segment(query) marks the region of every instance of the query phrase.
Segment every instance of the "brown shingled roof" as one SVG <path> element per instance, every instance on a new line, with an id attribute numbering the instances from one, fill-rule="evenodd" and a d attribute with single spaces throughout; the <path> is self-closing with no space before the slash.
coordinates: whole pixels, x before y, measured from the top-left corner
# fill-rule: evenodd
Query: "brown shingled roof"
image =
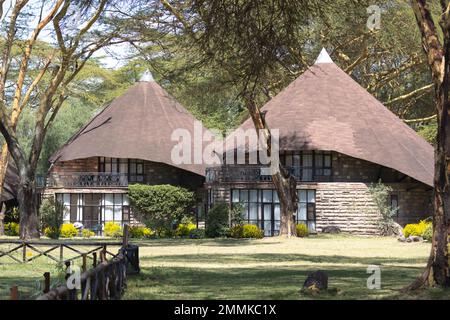
<path id="1" fill-rule="evenodd" d="M 171 135 L 174 129 L 180 128 L 188 130 L 194 138 L 194 124 L 195 118 L 181 105 L 177 102 L 160 86 L 151 77 L 147 77 L 145 81 L 140 81 L 111 103 L 76 134 L 58 151 L 50 158 L 51 162 L 72 160 L 97 156 L 120 158 L 133 158 L 164 163 L 204 176 L 205 172 L 205 166 L 201 164 L 174 164 L 171 160 L 171 150 L 178 143 L 171 140 Z M 207 129 L 202 127 L 203 132 Z"/>
<path id="2" fill-rule="evenodd" d="M 266 120 L 270 129 L 280 129 L 280 150 L 325 150 L 334 151 L 365 160 L 396 170 L 428 185 L 433 186 L 434 156 L 433 147 L 402 121 L 335 64 L 329 58 L 317 62 L 264 106 L 262 110 L 267 112 Z M 248 119 L 239 127 L 245 130 L 253 127 L 252 119 Z"/>

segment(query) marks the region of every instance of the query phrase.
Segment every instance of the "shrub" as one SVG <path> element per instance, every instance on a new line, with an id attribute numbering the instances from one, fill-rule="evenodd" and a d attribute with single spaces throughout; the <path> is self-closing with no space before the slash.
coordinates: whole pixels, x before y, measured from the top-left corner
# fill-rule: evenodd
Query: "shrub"
<path id="1" fill-rule="evenodd" d="M 392 209 L 389 200 L 389 196 L 392 191 L 392 188 L 383 184 L 380 182 L 370 186 L 368 190 L 372 197 L 379 210 L 381 217 L 378 223 L 378 227 L 381 235 L 386 235 L 386 236 L 394 234 L 395 224 L 393 217 L 397 212 L 399 210 L 396 208 Z"/>
<path id="2" fill-rule="evenodd" d="M 64 209 L 63 205 L 52 197 L 53 198 L 48 198 L 44 199 L 39 209 L 41 224 L 41 229 L 45 235 L 53 239 L 59 238 L 60 234 L 60 229 L 63 223 L 63 211 Z"/>
<path id="3" fill-rule="evenodd" d="M 230 228 L 230 237 L 235 238 L 243 238 L 243 225 L 235 225 Z"/>
<path id="4" fill-rule="evenodd" d="M 66 223 L 62 225 L 60 229 L 60 237 L 63 238 L 72 238 L 78 235 L 78 231 L 73 224 L 69 223 Z"/>
<path id="5" fill-rule="evenodd" d="M 59 229 L 53 228 L 55 227 L 48 227 L 50 226 L 43 228 L 43 234 L 48 237 L 52 239 L 58 239 L 60 236 L 61 230 Z"/>
<path id="6" fill-rule="evenodd" d="M 89 238 L 95 236 L 95 233 L 92 231 L 88 229 L 83 229 L 82 232 L 82 237 L 85 238 Z"/>
<path id="7" fill-rule="evenodd" d="M 245 238 L 257 238 L 257 239 L 265 237 L 264 236 L 264 232 L 255 225 L 251 224 L 244 224 L 242 227 L 243 231 L 242 232 L 242 237 Z"/>
<path id="8" fill-rule="evenodd" d="M 297 237 L 307 237 L 309 235 L 309 231 L 307 225 L 303 223 L 300 223 L 296 225 L 296 229 Z"/>
<path id="9" fill-rule="evenodd" d="M 19 236 L 19 234 L 20 228 L 18 223 L 14 222 L 8 222 L 10 223 L 5 223 L 4 227 L 4 231 L 5 235 L 10 236 Z"/>
<path id="10" fill-rule="evenodd" d="M 145 224 L 155 229 L 159 229 L 171 230 L 173 222 L 180 222 L 185 218 L 191 216 L 195 202 L 194 193 L 187 190 L 187 189 L 170 185 L 157 185 L 151 186 L 147 185 L 135 184 L 129 186 L 129 195 L 130 203 L 134 211 Z"/>
<path id="11" fill-rule="evenodd" d="M 194 239 L 201 239 L 205 237 L 205 229 L 192 229 L 189 234 L 189 238 Z"/>
<path id="12" fill-rule="evenodd" d="M 182 237 L 187 237 L 189 236 L 191 231 L 195 229 L 196 229 L 196 225 L 190 222 L 191 223 L 180 223 L 177 227 L 175 231 L 175 236 Z"/>
<path id="13" fill-rule="evenodd" d="M 104 236 L 117 238 L 122 236 L 122 229 L 120 225 L 116 223 L 112 222 L 106 222 L 104 228 L 104 234 L 106 235 Z"/>
<path id="14" fill-rule="evenodd" d="M 226 237 L 229 233 L 228 221 L 229 215 L 229 205 L 226 203 L 215 203 L 209 211 L 206 218 L 206 228 L 205 233 L 207 237 Z"/>
<path id="15" fill-rule="evenodd" d="M 149 228 L 141 226 L 130 226 L 129 229 L 129 233 L 131 238 L 139 238 L 137 239 L 149 238 L 154 235 L 155 232 L 153 231 Z"/>
<path id="16" fill-rule="evenodd" d="M 432 223 L 428 223 L 428 224 L 422 235 L 423 239 L 431 242 L 432 240 L 433 231 L 433 227 Z"/>
<path id="17" fill-rule="evenodd" d="M 424 233 L 428 227 L 428 226 L 432 224 L 431 222 L 427 222 L 426 220 L 421 220 L 419 223 L 415 224 L 408 224 L 404 227 L 403 232 L 404 237 L 415 236 L 423 236 Z"/>

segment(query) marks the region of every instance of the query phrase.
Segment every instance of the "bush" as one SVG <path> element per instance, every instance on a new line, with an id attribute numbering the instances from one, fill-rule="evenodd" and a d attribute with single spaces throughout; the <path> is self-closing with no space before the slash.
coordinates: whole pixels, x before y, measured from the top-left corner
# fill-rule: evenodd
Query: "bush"
<path id="1" fill-rule="evenodd" d="M 18 223 L 14 222 L 8 222 L 10 223 L 5 223 L 4 227 L 4 231 L 5 235 L 10 236 L 19 236 L 20 228 Z"/>
<path id="2" fill-rule="evenodd" d="M 243 238 L 257 238 L 257 239 L 265 237 L 264 236 L 264 232 L 255 225 L 251 224 L 244 224 L 242 227 L 243 230 L 242 235 Z"/>
<path id="3" fill-rule="evenodd" d="M 228 203 L 215 203 L 209 211 L 206 218 L 206 228 L 205 233 L 207 237 L 213 237 L 211 238 L 220 237 L 226 237 L 229 233 L 228 221 L 229 217 L 229 211 L 230 209 Z"/>
<path id="4" fill-rule="evenodd" d="M 196 229 L 196 225 L 190 222 L 191 223 L 180 223 L 177 227 L 175 231 L 175 236 L 182 237 L 187 237 L 189 236 L 191 231 L 195 229 Z"/>
<path id="5" fill-rule="evenodd" d="M 431 242 L 432 240 L 433 231 L 433 227 L 432 223 L 428 223 L 428 224 L 422 235 L 423 239 Z"/>
<path id="6" fill-rule="evenodd" d="M 117 238 L 122 236 L 122 229 L 120 225 L 116 223 L 112 222 L 106 222 L 104 228 L 104 234 L 106 235 L 104 236 Z"/>
<path id="7" fill-rule="evenodd" d="M 408 224 L 404 227 L 403 232 L 404 237 L 406 238 L 410 236 L 423 236 L 424 232 L 425 232 L 429 225 L 432 225 L 432 223 L 425 220 L 421 220 L 419 223 L 415 224 Z"/>
<path id="8" fill-rule="evenodd" d="M 78 231 L 73 224 L 69 223 L 66 223 L 62 225 L 60 229 L 60 237 L 63 238 L 72 238 L 78 235 Z"/>
<path id="9" fill-rule="evenodd" d="M 43 228 L 43 234 L 48 237 L 52 239 L 58 239 L 60 236 L 61 230 L 59 229 L 53 228 L 55 227 L 48 227 L 50 226 Z"/>
<path id="10" fill-rule="evenodd" d="M 243 238 L 243 225 L 235 225 L 230 228 L 230 237 L 235 238 Z"/>
<path id="11" fill-rule="evenodd" d="M 41 229 L 46 236 L 53 239 L 58 239 L 60 235 L 60 229 L 63 223 L 63 212 L 64 208 L 63 205 L 52 197 L 44 199 L 39 209 L 40 218 L 41 224 Z"/>
<path id="12" fill-rule="evenodd" d="M 134 212 L 138 215 L 139 219 L 152 228 L 160 230 L 172 230 L 172 223 L 181 221 L 185 218 L 191 216 L 195 202 L 194 193 L 187 190 L 187 189 L 170 185 L 157 185 L 151 186 L 147 185 L 135 184 L 129 186 L 129 199 Z"/>
<path id="13" fill-rule="evenodd" d="M 296 225 L 296 229 L 297 237 L 307 237 L 309 235 L 309 231 L 307 226 L 303 223 L 301 223 Z"/>
<path id="14" fill-rule="evenodd" d="M 82 232 L 82 237 L 85 238 L 89 238 L 95 236 L 95 233 L 92 231 L 88 229 L 83 229 Z"/>
<path id="15" fill-rule="evenodd" d="M 131 238 L 139 238 L 137 239 L 149 238 L 154 235 L 155 232 L 153 231 L 149 228 L 141 226 L 130 226 L 129 229 L 129 233 Z"/>
<path id="16" fill-rule="evenodd" d="M 190 239 L 203 239 L 205 236 L 205 230 L 203 229 L 194 229 L 190 231 L 189 236 Z"/>
<path id="17" fill-rule="evenodd" d="M 378 227 L 381 235 L 388 236 L 394 234 L 395 224 L 393 217 L 398 212 L 398 208 L 391 208 L 389 201 L 389 196 L 392 192 L 392 188 L 379 182 L 379 183 L 371 185 L 368 190 L 372 197 L 379 210 L 381 217 L 378 222 Z"/>

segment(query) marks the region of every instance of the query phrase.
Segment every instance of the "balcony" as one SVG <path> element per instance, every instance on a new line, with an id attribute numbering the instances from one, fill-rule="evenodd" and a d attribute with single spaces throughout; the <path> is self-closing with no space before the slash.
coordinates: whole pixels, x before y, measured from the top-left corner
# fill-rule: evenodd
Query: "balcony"
<path id="1" fill-rule="evenodd" d="M 36 180 L 38 187 L 44 187 L 44 182 L 46 187 L 55 187 L 78 188 L 99 188 L 106 187 L 104 188 L 117 187 L 127 187 L 130 181 L 128 173 L 109 173 L 87 172 L 73 172 L 75 173 L 54 174 L 50 174 L 46 179 L 42 176 L 38 176 Z M 143 182 L 141 181 L 132 181 L 135 182 Z"/>
<path id="2" fill-rule="evenodd" d="M 272 178 L 267 167 L 264 167 L 256 165 L 227 165 L 229 166 L 211 167 L 206 169 L 206 183 L 221 182 L 271 182 Z M 318 168 L 308 167 L 292 166 L 286 168 L 297 181 L 308 182 L 327 182 L 332 181 L 331 168 Z"/>

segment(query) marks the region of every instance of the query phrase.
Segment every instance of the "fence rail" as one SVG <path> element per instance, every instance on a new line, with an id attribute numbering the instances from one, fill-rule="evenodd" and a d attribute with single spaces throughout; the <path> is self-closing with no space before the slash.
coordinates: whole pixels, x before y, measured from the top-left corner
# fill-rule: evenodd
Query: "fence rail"
<path id="1" fill-rule="evenodd" d="M 0 244 L 17 244 L 12 249 L 6 250 L 0 249 L 0 258 L 4 257 L 8 257 L 18 263 L 25 263 L 30 262 L 40 257 L 46 257 L 56 262 L 61 263 L 65 261 L 71 261 L 80 258 L 83 254 L 87 254 L 89 259 L 94 259 L 89 254 L 100 250 L 104 251 L 106 255 L 113 257 L 117 255 L 107 250 L 107 246 L 122 246 L 124 242 L 102 242 L 68 241 L 64 242 L 58 241 L 29 241 L 15 240 L 1 239 Z M 74 252 L 77 254 L 76 255 L 67 259 L 64 258 L 64 250 Z M 81 251 L 75 246 L 94 247 L 86 252 Z M 27 257 L 27 250 L 30 250 L 38 254 L 31 257 Z M 16 252 L 22 250 L 20 259 L 13 255 Z M 52 255 L 52 253 L 59 248 L 59 256 Z M 46 249 L 38 248 L 43 246 L 47 248 Z"/>
<path id="2" fill-rule="evenodd" d="M 50 280 L 48 273 L 44 274 L 45 282 L 44 294 L 38 297 L 37 300 L 120 300 L 126 287 L 127 271 L 127 265 L 128 261 L 127 257 L 126 248 L 121 248 L 118 253 L 113 259 L 109 261 L 102 255 L 102 262 L 91 270 L 85 271 L 85 258 L 83 262 L 83 272 L 80 278 L 80 287 L 69 288 L 67 285 L 62 285 L 50 290 L 49 286 Z M 68 268 L 71 264 L 66 262 Z"/>

